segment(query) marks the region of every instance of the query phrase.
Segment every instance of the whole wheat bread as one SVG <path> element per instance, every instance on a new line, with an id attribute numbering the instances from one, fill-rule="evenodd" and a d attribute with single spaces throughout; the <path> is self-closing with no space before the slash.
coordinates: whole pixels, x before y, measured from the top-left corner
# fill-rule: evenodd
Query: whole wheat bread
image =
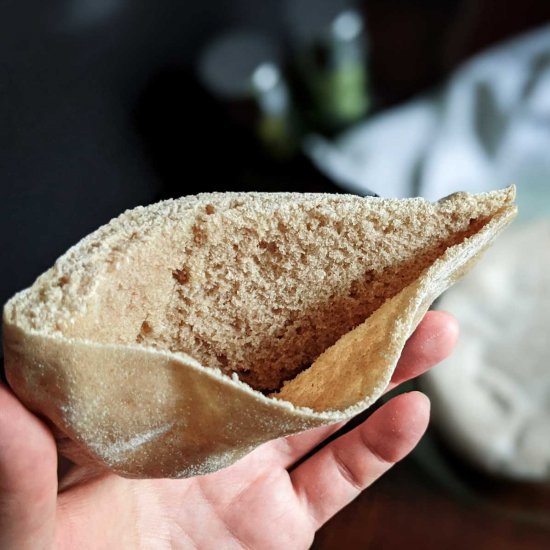
<path id="1" fill-rule="evenodd" d="M 77 462 L 91 462 L 129 477 L 183 477 L 210 472 L 228 465 L 264 441 L 352 416 L 375 401 L 388 383 L 404 344 L 435 297 L 460 277 L 515 215 L 514 188 L 479 195 L 457 194 L 433 204 L 421 199 L 394 200 L 343 195 L 303 194 L 204 194 L 127 211 L 74 246 L 29 288 L 13 297 L 4 308 L 5 365 L 10 386 L 28 407 L 49 419 L 58 434 L 60 450 Z"/>

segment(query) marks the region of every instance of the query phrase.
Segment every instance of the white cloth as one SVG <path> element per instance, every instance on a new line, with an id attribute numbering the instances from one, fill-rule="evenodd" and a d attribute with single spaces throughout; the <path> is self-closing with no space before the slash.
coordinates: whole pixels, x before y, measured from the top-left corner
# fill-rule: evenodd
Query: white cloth
<path id="1" fill-rule="evenodd" d="M 346 132 L 332 142 L 318 136 L 310 136 L 305 143 L 306 152 L 320 169 L 341 186 L 355 193 L 370 188 L 382 196 L 405 197 L 419 194 L 433 201 L 457 190 L 474 192 L 503 187 L 515 182 L 520 187 L 543 187 L 550 181 L 550 25 L 487 51 L 463 65 L 439 92 L 377 115 Z"/>

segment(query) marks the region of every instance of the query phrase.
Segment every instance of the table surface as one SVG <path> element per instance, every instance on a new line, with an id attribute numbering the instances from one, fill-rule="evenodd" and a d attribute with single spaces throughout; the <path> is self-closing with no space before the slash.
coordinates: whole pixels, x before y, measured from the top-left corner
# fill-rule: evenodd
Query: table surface
<path id="1" fill-rule="evenodd" d="M 458 461 L 446 458 L 438 450 L 434 433 L 430 430 L 418 449 L 325 525 L 318 533 L 312 548 L 316 550 L 381 548 L 388 550 L 407 548 L 435 549 L 541 550 L 550 548 L 550 485 L 515 483 L 487 478 L 469 469 Z"/>

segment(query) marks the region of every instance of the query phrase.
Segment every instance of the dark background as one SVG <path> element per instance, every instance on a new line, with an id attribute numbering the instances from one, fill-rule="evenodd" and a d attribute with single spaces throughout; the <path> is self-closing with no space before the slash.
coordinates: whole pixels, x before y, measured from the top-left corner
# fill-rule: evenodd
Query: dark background
<path id="1" fill-rule="evenodd" d="M 284 43 L 286 33 L 280 0 L 47 0 L 0 0 L 0 302 L 30 283 L 73 243 L 126 208 L 167 197 L 204 191 L 233 189 L 304 190 L 336 190 L 328 181 L 311 173 L 303 159 L 290 165 L 273 167 L 258 153 L 252 140 L 244 131 L 231 125 L 218 105 L 201 90 L 194 77 L 194 63 L 202 47 L 218 32 L 233 26 L 262 28 Z M 400 102 L 437 84 L 460 60 L 490 43 L 545 21 L 550 14 L 549 2 L 532 0 L 504 3 L 493 0 L 372 0 L 364 4 L 370 41 L 370 65 L 379 109 Z"/>

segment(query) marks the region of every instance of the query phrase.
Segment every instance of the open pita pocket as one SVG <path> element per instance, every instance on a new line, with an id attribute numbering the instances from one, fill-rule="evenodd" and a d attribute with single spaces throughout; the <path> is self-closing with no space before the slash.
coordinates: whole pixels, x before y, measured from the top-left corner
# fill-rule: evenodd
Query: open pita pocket
<path id="1" fill-rule="evenodd" d="M 5 371 L 13 390 L 30 409 L 48 420 L 56 431 L 60 450 L 77 463 L 92 463 L 126 477 L 186 477 L 204 474 L 226 467 L 265 441 L 351 417 L 371 405 L 386 388 L 404 345 L 433 300 L 465 273 L 515 215 L 514 188 L 478 195 L 460 193 L 434 204 L 421 199 L 399 200 L 323 194 L 207 194 L 168 201 L 124 213 L 74 246 L 29 288 L 13 297 L 4 308 Z"/>

